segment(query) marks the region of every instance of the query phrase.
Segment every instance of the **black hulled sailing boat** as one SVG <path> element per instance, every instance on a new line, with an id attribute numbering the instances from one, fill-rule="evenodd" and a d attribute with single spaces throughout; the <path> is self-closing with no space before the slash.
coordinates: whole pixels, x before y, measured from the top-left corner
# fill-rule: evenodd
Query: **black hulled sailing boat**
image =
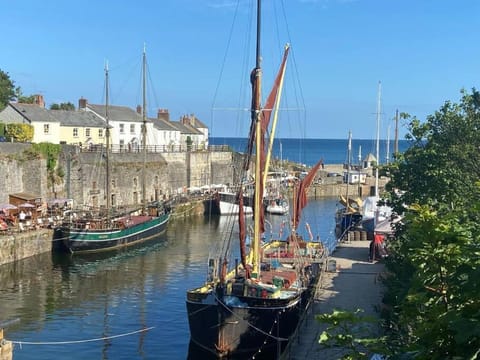
<path id="1" fill-rule="evenodd" d="M 102 213 L 99 209 L 91 211 L 81 211 L 82 217 L 72 217 L 70 221 L 60 227 L 61 237 L 67 249 L 72 253 L 86 253 L 111 250 L 140 243 L 156 237 L 163 233 L 166 229 L 169 217 L 162 204 L 156 203 L 147 204 L 146 199 L 145 173 L 146 159 L 146 70 L 146 54 L 144 50 L 143 55 L 143 84 L 142 141 L 143 153 L 142 184 L 142 207 L 128 213 L 116 213 L 111 205 L 110 174 L 110 149 L 109 100 L 108 66 L 105 67 L 106 97 L 105 111 L 106 127 L 105 178 L 106 190 L 105 188 L 106 208 Z"/>
<path id="2" fill-rule="evenodd" d="M 243 208 L 243 192 L 241 188 L 237 195 L 239 200 L 238 215 L 240 261 L 232 261 L 231 236 L 226 236 L 218 252 L 209 258 L 207 279 L 203 286 L 187 291 L 186 304 L 192 344 L 220 358 L 244 358 L 266 354 L 271 358 L 279 356 L 291 337 L 295 332 L 306 306 L 319 271 L 319 258 L 322 248 L 320 243 L 300 249 L 302 241 L 296 235 L 294 230 L 286 241 L 272 241 L 262 246 L 261 236 L 264 231 L 264 207 L 262 203 L 265 178 L 268 171 L 269 155 L 266 151 L 265 140 L 273 107 L 278 101 L 279 89 L 282 83 L 288 54 L 287 47 L 272 91 L 262 109 L 260 102 L 261 77 L 259 35 L 260 15 L 260 0 L 257 0 L 257 42 L 256 65 L 251 74 L 252 90 L 251 119 L 248 148 L 244 165 L 245 172 L 249 169 L 251 159 L 255 158 L 254 228 L 249 248 L 246 244 L 246 218 Z M 301 185 L 296 195 L 300 202 L 294 221 L 298 222 L 301 210 L 306 204 L 306 190 L 320 164 L 319 162 Z M 292 256 L 275 257 L 283 251 Z"/>

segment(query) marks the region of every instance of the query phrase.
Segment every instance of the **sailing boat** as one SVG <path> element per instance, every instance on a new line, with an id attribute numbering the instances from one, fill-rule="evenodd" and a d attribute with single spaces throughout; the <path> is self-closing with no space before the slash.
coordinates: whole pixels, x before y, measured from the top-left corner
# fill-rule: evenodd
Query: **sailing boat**
<path id="1" fill-rule="evenodd" d="M 352 164 L 351 165 L 352 134 L 350 130 L 349 132 L 347 154 L 347 162 L 346 181 L 346 196 L 341 195 L 339 201 L 341 207 L 337 210 L 335 215 L 336 225 L 336 236 L 339 241 L 343 240 L 348 232 L 350 230 L 357 226 L 362 218 L 361 210 L 362 204 L 362 200 L 359 198 L 350 198 L 349 190 L 350 180 L 350 175 Z M 358 180 L 360 183 L 360 175 Z"/>
<path id="2" fill-rule="evenodd" d="M 72 218 L 69 222 L 62 224 L 59 230 L 65 246 L 72 253 L 86 253 L 111 250 L 140 243 L 158 236 L 165 231 L 169 220 L 169 214 L 165 210 L 162 205 L 157 203 L 147 204 L 146 199 L 145 172 L 146 158 L 146 54 L 144 49 L 143 56 L 143 92 L 142 135 L 143 157 L 142 180 L 142 208 L 126 213 L 115 214 L 111 206 L 110 173 L 110 132 L 109 119 L 108 66 L 105 67 L 106 97 L 105 113 L 106 125 L 106 151 L 105 155 L 106 191 L 106 212 L 84 212 L 80 218 Z"/>
<path id="3" fill-rule="evenodd" d="M 191 339 L 191 343 L 217 357 L 234 357 L 238 358 L 257 357 L 262 353 L 272 358 L 279 357 L 282 351 L 295 331 L 306 308 L 314 285 L 319 273 L 321 253 L 315 253 L 314 248 L 300 248 L 304 243 L 296 235 L 294 230 L 285 241 L 272 241 L 262 246 L 261 236 L 264 231 L 264 207 L 262 206 L 265 178 L 268 171 L 270 152 L 265 153 L 265 136 L 274 104 L 278 107 L 280 88 L 283 79 L 288 53 L 287 46 L 273 89 L 262 109 L 260 102 L 261 78 L 259 32 L 260 26 L 260 0 L 257 0 L 257 40 L 256 65 L 251 74 L 252 89 L 251 120 L 248 149 L 245 157 L 244 170 L 250 169 L 250 159 L 255 158 L 255 182 L 253 226 L 250 243 L 249 252 L 246 243 L 246 219 L 243 209 L 243 192 L 241 188 L 238 193 L 239 205 L 238 223 L 239 231 L 239 259 L 232 260 L 233 251 L 230 246 L 234 241 L 230 235 L 234 232 L 229 229 L 224 242 L 218 244 L 219 251 L 208 258 L 208 273 L 206 281 L 202 286 L 187 291 L 186 302 Z M 319 162 L 301 182 L 296 193 L 297 202 L 295 208 L 294 225 L 298 223 L 303 208 L 306 204 L 306 191 L 321 163 Z M 289 256 L 272 256 L 287 251 Z M 322 244 L 317 243 L 320 250 Z"/>

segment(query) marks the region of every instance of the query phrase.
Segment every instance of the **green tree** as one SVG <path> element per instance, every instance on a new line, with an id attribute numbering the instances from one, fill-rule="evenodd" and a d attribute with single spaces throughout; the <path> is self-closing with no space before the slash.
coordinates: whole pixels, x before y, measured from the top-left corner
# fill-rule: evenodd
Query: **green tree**
<path id="1" fill-rule="evenodd" d="M 26 104 L 34 104 L 35 102 L 35 97 L 34 95 L 26 96 L 21 95 L 20 97 L 19 95 L 17 100 L 19 103 Z"/>
<path id="2" fill-rule="evenodd" d="M 11 80 L 9 74 L 1 70 L 0 71 L 0 111 L 4 109 L 8 104 L 11 101 L 15 100 L 17 96 L 21 91 L 19 87 L 15 88 L 14 80 Z"/>
<path id="3" fill-rule="evenodd" d="M 66 102 L 68 103 L 64 103 L 56 104 L 58 103 L 51 104 L 50 109 L 51 110 L 64 110 L 73 111 L 75 110 L 75 106 L 70 102 Z"/>
<path id="4" fill-rule="evenodd" d="M 395 242 L 390 243 L 391 254 L 386 264 L 388 272 L 384 302 L 389 310 L 386 315 L 391 333 L 390 343 L 396 346 L 396 353 L 412 353 L 416 359 L 475 359 L 480 353 L 480 233 L 478 225 L 480 218 L 480 186 L 478 180 L 480 165 L 480 138 L 477 133 L 480 126 L 480 95 L 474 88 L 471 93 L 464 91 L 458 104 L 448 101 L 422 124 L 417 118 L 410 118 L 408 138 L 411 142 L 411 147 L 397 158 L 387 169 L 391 179 L 387 186 L 390 203 L 396 212 L 405 216 L 403 222 L 397 229 Z"/>

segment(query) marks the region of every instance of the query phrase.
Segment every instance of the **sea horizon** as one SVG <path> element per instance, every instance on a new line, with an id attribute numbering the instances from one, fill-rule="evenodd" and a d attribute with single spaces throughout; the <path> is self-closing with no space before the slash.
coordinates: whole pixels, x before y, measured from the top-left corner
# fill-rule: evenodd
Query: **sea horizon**
<path id="1" fill-rule="evenodd" d="M 348 162 L 348 139 L 291 138 L 278 138 L 274 140 L 273 149 L 273 157 L 277 159 L 291 161 L 309 166 L 312 166 L 320 160 L 323 160 L 324 164 L 343 164 Z M 350 163 L 357 164 L 364 160 L 370 153 L 376 157 L 376 141 L 373 139 L 352 139 L 352 145 L 350 155 Z M 211 145 L 229 145 L 234 151 L 241 152 L 245 152 L 247 141 L 247 137 L 217 137 L 209 138 Z M 379 164 L 384 164 L 389 162 L 393 159 L 394 145 L 394 140 L 381 139 L 379 142 Z M 398 140 L 399 152 L 403 152 L 408 148 L 410 144 L 408 140 Z"/>

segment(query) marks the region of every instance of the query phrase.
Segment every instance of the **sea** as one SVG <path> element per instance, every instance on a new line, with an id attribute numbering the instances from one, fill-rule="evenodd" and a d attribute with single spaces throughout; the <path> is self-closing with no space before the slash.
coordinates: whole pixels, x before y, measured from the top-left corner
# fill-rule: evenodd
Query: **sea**
<path id="1" fill-rule="evenodd" d="M 275 139 L 272 148 L 273 157 L 277 159 L 294 162 L 311 166 L 315 165 L 319 160 L 323 160 L 324 164 L 341 164 L 348 163 L 348 139 L 308 139 L 286 138 L 284 139 Z M 358 164 L 370 154 L 376 155 L 376 141 L 372 139 L 352 139 L 350 164 Z M 247 138 L 229 137 L 210 137 L 210 145 L 229 145 L 234 151 L 241 152 L 246 152 Z M 395 144 L 394 140 L 379 139 L 379 164 L 384 164 L 393 160 L 393 155 L 395 148 Z M 410 143 L 406 140 L 398 140 L 398 151 L 403 152 L 408 149 Z"/>
<path id="2" fill-rule="evenodd" d="M 120 251 L 86 256 L 52 253 L 43 254 L 0 267 L 0 328 L 4 327 L 4 337 L 14 344 L 13 356 L 14 360 L 87 359 L 191 359 L 202 359 L 191 347 L 185 301 L 187 290 L 202 285 L 207 277 L 207 262 L 210 250 L 221 241 L 227 226 L 227 217 L 197 216 L 170 221 L 165 234 L 141 246 Z M 336 164 L 345 162 L 347 142 L 343 140 L 309 140 L 283 139 L 275 144 L 277 155 L 290 160 L 310 165 L 322 158 L 326 163 Z M 334 218 L 337 202 L 335 198 L 312 198 L 306 206 L 298 230 L 306 238 L 319 239 L 333 252 L 335 247 L 335 223 Z M 267 237 L 279 236 L 283 217 L 267 215 Z M 244 151 L 245 140 L 236 138 L 213 138 L 212 144 L 226 144 L 238 151 Z M 362 155 L 371 152 L 370 141 L 354 141 L 354 145 L 362 146 Z"/>

